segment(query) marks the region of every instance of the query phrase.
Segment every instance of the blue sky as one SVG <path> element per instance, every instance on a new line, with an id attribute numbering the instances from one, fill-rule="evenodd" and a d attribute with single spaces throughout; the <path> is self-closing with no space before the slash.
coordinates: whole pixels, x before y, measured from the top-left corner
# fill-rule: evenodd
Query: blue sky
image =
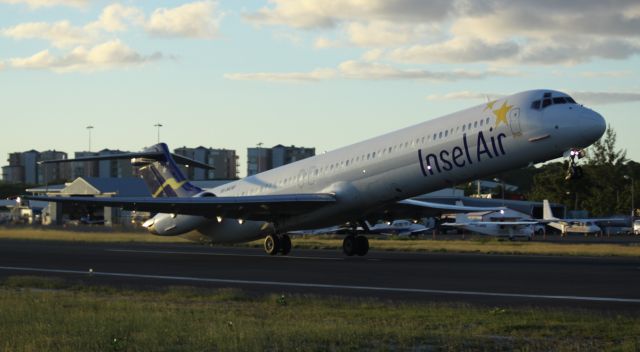
<path id="1" fill-rule="evenodd" d="M 57 149 L 70 152 L 88 149 L 87 125 L 93 125 L 92 149 L 138 150 L 156 142 L 156 122 L 162 123 L 161 138 L 172 147 L 199 146 L 236 149 L 241 158 L 241 175 L 246 172 L 246 148 L 261 142 L 268 146 L 280 143 L 316 147 L 319 153 L 483 102 L 488 97 L 536 88 L 553 88 L 571 93 L 578 101 L 601 112 L 618 134 L 619 146 L 627 149 L 629 158 L 640 161 L 640 144 L 636 141 L 640 125 L 637 112 L 640 107 L 640 3 L 633 1 L 569 0 L 565 1 L 490 1 L 346 0 L 194 1 L 0 0 L 0 115 L 2 119 L 1 165 L 12 151 Z"/>

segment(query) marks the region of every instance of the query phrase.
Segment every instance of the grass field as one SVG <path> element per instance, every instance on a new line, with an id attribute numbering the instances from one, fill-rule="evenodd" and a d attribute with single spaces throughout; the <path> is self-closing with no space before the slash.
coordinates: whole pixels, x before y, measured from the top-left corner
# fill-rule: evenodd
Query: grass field
<path id="1" fill-rule="evenodd" d="M 394 251 L 471 253 L 502 254 L 564 255 L 595 256 L 625 256 L 640 257 L 640 243 L 634 242 L 616 244 L 606 243 L 563 243 L 536 241 L 504 241 L 488 237 L 475 237 L 465 240 L 420 239 L 421 240 L 390 238 L 381 239 L 370 238 L 371 250 Z M 77 230 L 27 228 L 0 228 L 0 238 L 30 240 L 46 240 L 88 242 L 120 242 L 165 243 L 194 243 L 181 237 L 167 237 L 157 236 L 144 232 L 123 232 L 91 229 L 92 232 Z M 323 249 L 341 250 L 342 242 L 342 237 L 336 236 L 297 236 L 292 239 L 293 248 Z M 262 247 L 262 240 L 242 244 L 238 246 Z"/>
<path id="2" fill-rule="evenodd" d="M 34 240 L 75 241 L 76 242 L 136 242 L 159 243 L 192 243 L 192 242 L 177 236 L 167 237 L 153 235 L 145 231 L 133 232 L 115 231 L 111 231 L 100 228 L 83 228 L 70 230 L 62 229 L 30 228 L 31 227 L 20 227 L 16 228 L 0 228 L 0 238 L 9 239 Z"/>
<path id="3" fill-rule="evenodd" d="M 557 309 L 489 307 L 439 303 L 405 303 L 374 299 L 334 297 L 325 298 L 309 295 L 272 295 L 255 297 L 235 289 L 209 290 L 185 287 L 174 287 L 159 291 L 134 291 L 96 286 L 77 286 L 62 279 L 25 276 L 8 277 L 0 285 L 0 351 L 307 351 L 376 351 L 399 350 L 436 351 L 475 351 L 479 350 L 520 351 L 636 351 L 640 349 L 640 318 L 634 315 Z"/>

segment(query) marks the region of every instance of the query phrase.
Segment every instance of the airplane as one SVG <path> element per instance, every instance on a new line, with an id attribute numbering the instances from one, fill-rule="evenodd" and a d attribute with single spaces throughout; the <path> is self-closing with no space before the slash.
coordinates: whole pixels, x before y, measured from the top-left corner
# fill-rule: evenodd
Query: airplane
<path id="1" fill-rule="evenodd" d="M 421 224 L 408 220 L 395 220 L 391 222 L 385 222 L 376 224 L 368 227 L 367 233 L 374 234 L 394 235 L 403 236 L 414 236 L 426 233 L 430 228 Z"/>
<path id="2" fill-rule="evenodd" d="M 467 214 L 460 213 L 456 215 L 456 223 L 444 223 L 440 226 L 446 226 L 460 228 L 465 230 L 483 235 L 499 237 L 507 237 L 512 240 L 517 237 L 524 237 L 531 240 L 535 232 L 534 226 L 539 223 L 536 221 L 479 221 L 471 220 Z"/>
<path id="3" fill-rule="evenodd" d="M 508 96 L 438 118 L 424 122 L 209 189 L 200 189 L 189 182 L 179 170 L 177 163 L 200 167 L 208 167 L 187 158 L 171 154 L 166 144 L 160 143 L 137 153 L 129 153 L 118 158 L 129 157 L 151 191 L 152 197 L 121 197 L 105 198 L 32 196 L 31 199 L 63 203 L 118 207 L 130 210 L 147 211 L 158 213 L 143 225 L 152 233 L 165 236 L 182 235 L 190 239 L 194 233 L 216 243 L 243 242 L 264 238 L 264 249 L 269 254 L 288 254 L 292 244 L 286 233 L 294 230 L 327 227 L 345 223 L 361 224 L 368 220 L 373 223 L 380 219 L 411 219 L 429 217 L 447 207 L 437 203 L 416 201 L 409 198 L 468 181 L 560 157 L 569 151 L 578 152 L 600 138 L 606 129 L 605 120 L 600 114 L 577 103 L 568 94 L 551 90 L 530 90 Z M 366 236 L 351 234 L 343 239 L 343 250 L 346 255 L 366 255 L 369 245 Z M 74 161 L 116 159 L 111 156 L 77 158 Z M 460 211 L 482 211 L 488 208 L 463 207 Z"/>
<path id="4" fill-rule="evenodd" d="M 619 218 L 595 218 L 573 219 L 561 219 L 553 216 L 552 210 L 549 201 L 545 199 L 543 202 L 543 217 L 542 221 L 547 224 L 547 225 L 560 231 L 562 236 L 564 236 L 570 233 L 577 233 L 587 235 L 591 234 L 595 235 L 599 235 L 603 234 L 603 229 L 596 223 L 601 222 L 619 222 L 628 221 L 627 219 Z"/>

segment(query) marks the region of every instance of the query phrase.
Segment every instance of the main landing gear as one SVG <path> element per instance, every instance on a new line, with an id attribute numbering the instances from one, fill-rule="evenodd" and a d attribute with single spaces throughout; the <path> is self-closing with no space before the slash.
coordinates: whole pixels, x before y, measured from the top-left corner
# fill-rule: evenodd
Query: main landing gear
<path id="1" fill-rule="evenodd" d="M 572 149 L 569 153 L 569 164 L 567 172 L 564 180 L 575 180 L 581 178 L 583 175 L 583 171 L 581 167 L 577 165 L 576 158 L 580 159 L 585 156 L 583 150 Z"/>
<path id="2" fill-rule="evenodd" d="M 369 249 L 369 244 L 368 240 L 365 236 L 361 235 L 354 235 L 352 234 L 345 237 L 343 241 L 343 251 L 347 256 L 351 256 L 355 255 L 362 256 L 366 255 Z"/>
<path id="3" fill-rule="evenodd" d="M 267 235 L 264 241 L 264 249 L 267 254 L 271 255 L 275 255 L 279 254 L 283 255 L 287 255 L 290 253 L 292 245 L 291 240 L 289 236 L 285 234 L 281 235 L 274 235 Z"/>

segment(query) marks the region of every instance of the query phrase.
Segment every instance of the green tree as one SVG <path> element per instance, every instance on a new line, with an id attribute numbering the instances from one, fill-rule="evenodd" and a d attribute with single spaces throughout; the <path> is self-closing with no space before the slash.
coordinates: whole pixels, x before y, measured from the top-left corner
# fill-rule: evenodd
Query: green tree
<path id="1" fill-rule="evenodd" d="M 534 177 L 529 199 L 537 200 L 548 199 L 553 202 L 564 204 L 569 209 L 587 210 L 591 216 L 598 217 L 629 213 L 631 200 L 630 183 L 624 176 L 638 177 L 634 172 L 636 163 L 630 163 L 626 157 L 626 150 L 616 148 L 617 136 L 614 130 L 610 126 L 602 137 L 587 150 L 587 163 L 583 166 L 584 177 L 578 180 L 565 180 L 564 176 L 568 166 L 568 162 L 547 164 L 540 168 L 541 172 Z"/>
<path id="2" fill-rule="evenodd" d="M 623 164 L 629 160 L 626 157 L 626 150 L 624 149 L 616 150 L 617 134 L 609 125 L 604 135 L 604 136 L 587 149 L 587 161 L 589 165 L 611 165 L 618 166 Z"/>

